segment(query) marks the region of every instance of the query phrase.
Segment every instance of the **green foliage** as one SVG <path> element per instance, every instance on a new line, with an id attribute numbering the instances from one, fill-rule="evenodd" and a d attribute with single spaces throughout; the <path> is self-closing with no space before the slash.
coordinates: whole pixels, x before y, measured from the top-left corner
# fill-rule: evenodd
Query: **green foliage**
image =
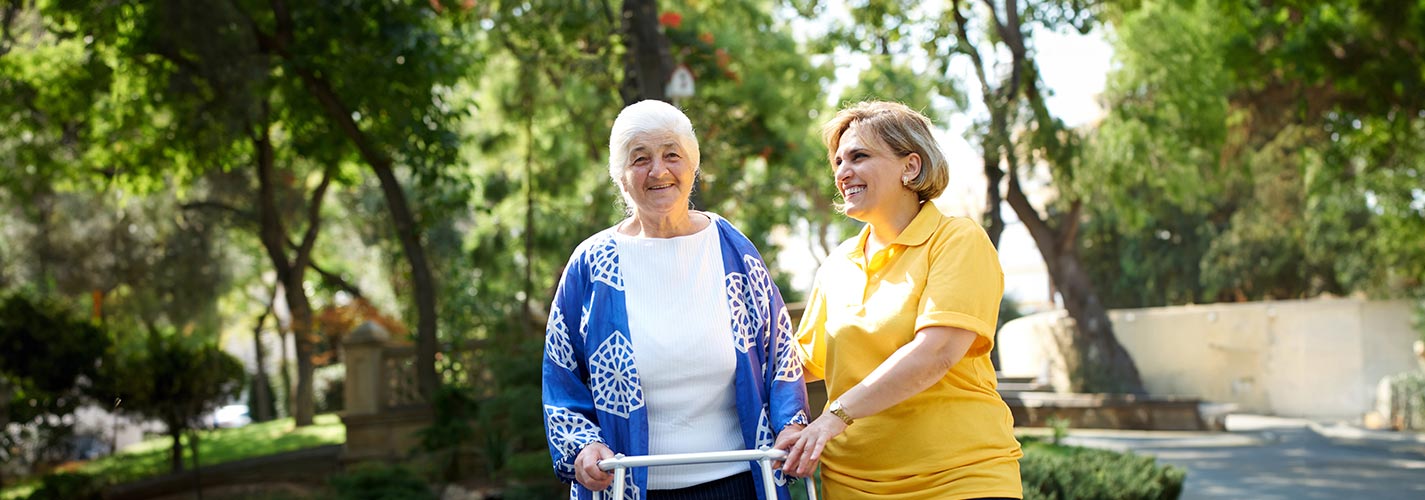
<path id="1" fill-rule="evenodd" d="M 53 298 L 36 298 L 24 292 L 0 293 L 0 413 L 0 458 L 9 463 L 28 464 L 65 459 L 68 451 L 66 440 L 72 436 L 73 419 L 71 415 L 85 400 L 83 392 L 100 376 L 100 361 L 110 342 L 102 330 Z"/>
<path id="2" fill-rule="evenodd" d="M 469 389 L 453 385 L 442 385 L 435 395 L 432 402 L 434 420 L 431 425 L 416 432 L 420 439 L 419 450 L 432 458 L 440 480 L 446 482 L 458 480 L 465 472 L 461 467 L 460 458 L 463 452 L 474 444 L 476 429 L 474 425 L 480 407 Z"/>
<path id="3" fill-rule="evenodd" d="M 182 453 L 178 438 L 185 432 L 201 425 L 201 417 L 237 397 L 241 392 L 244 373 L 241 362 L 212 343 L 168 332 L 150 331 L 143 342 L 120 344 L 114 356 L 105 363 L 101 378 L 105 382 L 92 391 L 101 400 L 114 400 L 118 411 L 163 422 L 173 440 L 173 467 L 175 471 L 182 470 Z"/>
<path id="4" fill-rule="evenodd" d="M 1186 473 L 1182 469 L 1172 466 L 1158 466 L 1154 457 L 1083 448 L 1056 446 L 1021 437 L 1025 453 L 1019 464 L 1025 499 L 1103 499 L 1126 500 L 1153 499 L 1174 499 L 1181 495 Z"/>
<path id="5" fill-rule="evenodd" d="M 1397 430 L 1425 430 L 1425 373 L 1414 371 L 1388 376 L 1385 381 L 1389 388 L 1391 405 L 1389 418 L 1393 420 L 1389 423 Z"/>
<path id="6" fill-rule="evenodd" d="M 40 486 L 27 497 L 28 500 L 100 500 L 101 496 L 103 483 L 96 476 L 85 473 L 66 472 L 47 475 L 42 478 Z"/>
<path id="7" fill-rule="evenodd" d="M 315 412 L 320 413 L 330 413 L 339 412 L 344 409 L 345 364 L 334 364 L 315 369 L 314 376 Z"/>
<path id="8" fill-rule="evenodd" d="M 437 498 L 422 478 L 410 469 L 403 466 L 396 466 L 369 462 L 356 465 L 343 474 L 331 478 L 330 483 L 338 500 L 433 500 Z"/>
<path id="9" fill-rule="evenodd" d="M 1419 236 L 1425 228 L 1425 194 L 1419 188 L 1425 139 L 1425 77 L 1416 48 L 1425 42 L 1425 6 L 1408 2 L 1391 11 L 1376 2 L 1248 2 L 1203 0 L 1138 2 L 1113 8 L 1117 36 L 1115 57 L 1119 62 L 1105 91 L 1112 111 L 1093 136 L 1091 175 L 1084 180 L 1095 198 L 1092 221 L 1085 225 L 1084 253 L 1107 293 L 1106 303 L 1120 307 L 1208 301 L 1306 297 L 1323 293 L 1418 297 L 1425 293 L 1425 246 Z"/>

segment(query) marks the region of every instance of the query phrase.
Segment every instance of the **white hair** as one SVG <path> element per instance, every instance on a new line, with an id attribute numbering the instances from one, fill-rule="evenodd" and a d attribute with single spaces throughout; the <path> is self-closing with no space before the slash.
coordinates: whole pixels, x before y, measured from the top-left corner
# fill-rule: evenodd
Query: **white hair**
<path id="1" fill-rule="evenodd" d="M 687 158 L 691 161 L 695 172 L 700 166 L 700 151 L 691 121 L 681 110 L 666 102 L 655 100 L 644 100 L 624 107 L 615 120 L 610 133 L 609 148 L 609 175 L 614 184 L 622 190 L 620 182 L 622 175 L 627 167 L 630 144 L 638 137 L 645 134 L 669 132 L 674 133 Z"/>

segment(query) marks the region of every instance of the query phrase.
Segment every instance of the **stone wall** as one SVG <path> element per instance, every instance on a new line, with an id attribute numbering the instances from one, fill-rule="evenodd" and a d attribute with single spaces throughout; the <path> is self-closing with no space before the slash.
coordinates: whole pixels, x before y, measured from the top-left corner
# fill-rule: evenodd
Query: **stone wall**
<path id="1" fill-rule="evenodd" d="M 1118 338 L 1133 357 L 1149 392 L 1154 395 L 1200 398 L 1210 402 L 1236 404 L 1238 411 L 1295 417 L 1356 419 L 1372 409 L 1376 385 L 1383 376 L 1418 369 L 1410 345 L 1420 336 L 1410 325 L 1411 305 L 1408 301 L 1372 301 L 1357 299 L 1322 298 L 1317 299 L 1116 310 L 1110 313 Z M 1070 327 L 1062 310 L 1022 317 L 1005 325 L 998 336 L 1002 371 L 1007 376 L 1031 376 L 1046 380 L 1058 390 L 1068 386 L 1062 363 L 1049 340 L 1053 329 Z"/>

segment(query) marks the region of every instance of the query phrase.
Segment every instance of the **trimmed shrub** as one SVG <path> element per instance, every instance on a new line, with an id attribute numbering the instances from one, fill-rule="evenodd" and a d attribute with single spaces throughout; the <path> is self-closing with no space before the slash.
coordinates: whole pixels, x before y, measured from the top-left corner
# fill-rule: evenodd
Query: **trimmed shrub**
<path id="1" fill-rule="evenodd" d="M 95 475 L 81 473 L 57 473 L 44 476 L 40 486 L 27 497 L 28 500 L 100 500 L 103 485 Z"/>
<path id="2" fill-rule="evenodd" d="M 1177 467 L 1157 465 L 1155 457 L 1084 448 L 1055 446 L 1037 442 L 1033 439 L 1021 438 L 1025 445 L 1025 456 L 1020 462 L 1025 499 L 1067 500 L 1072 499 L 1136 500 L 1176 499 L 1180 496 L 1186 472 Z"/>
<path id="3" fill-rule="evenodd" d="M 371 463 L 355 465 L 346 473 L 334 477 L 329 481 L 338 500 L 435 500 L 437 497 L 423 479 L 413 471 L 405 467 Z"/>

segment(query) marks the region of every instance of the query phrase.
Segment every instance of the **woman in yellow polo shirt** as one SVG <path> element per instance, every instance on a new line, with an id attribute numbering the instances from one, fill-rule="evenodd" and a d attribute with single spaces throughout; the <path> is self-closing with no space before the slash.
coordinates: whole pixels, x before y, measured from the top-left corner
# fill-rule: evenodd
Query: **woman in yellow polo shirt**
<path id="1" fill-rule="evenodd" d="M 860 233 L 834 250 L 822 264 L 797 333 L 807 380 L 825 379 L 830 402 L 825 412 L 802 431 L 790 450 L 783 470 L 797 476 L 809 476 L 819 461 L 827 500 L 1022 498 L 1018 461 L 1023 454 L 1013 434 L 1011 413 L 996 391 L 996 376 L 989 358 L 1004 279 L 995 250 L 982 229 L 970 219 L 947 216 L 930 201 L 941 194 L 948 182 L 948 168 L 924 116 L 899 103 L 863 102 L 841 111 L 822 129 L 846 215 L 867 224 Z"/>

